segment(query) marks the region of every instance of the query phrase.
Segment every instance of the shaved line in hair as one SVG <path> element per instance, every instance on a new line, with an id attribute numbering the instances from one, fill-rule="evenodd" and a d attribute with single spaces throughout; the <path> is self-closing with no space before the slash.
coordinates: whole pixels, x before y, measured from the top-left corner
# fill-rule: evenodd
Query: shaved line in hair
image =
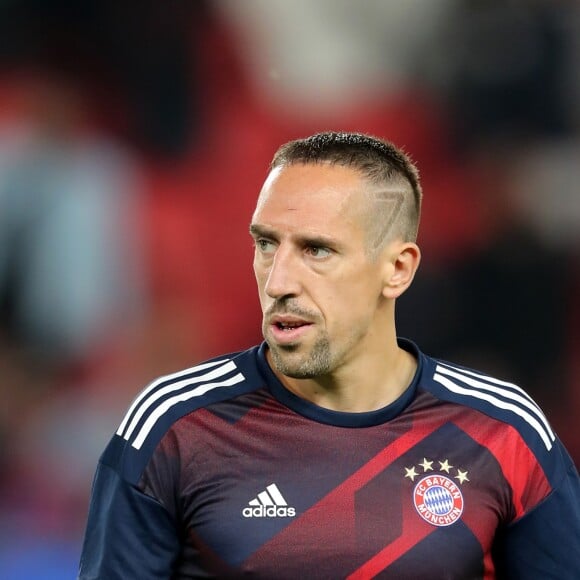
<path id="1" fill-rule="evenodd" d="M 405 202 L 405 195 L 401 190 L 382 190 L 368 192 L 368 201 L 366 207 L 363 211 L 363 219 L 366 224 L 366 231 L 368 251 L 372 255 L 374 255 L 383 248 L 387 241 L 398 236 L 405 237 L 405 225 L 401 223 L 402 215 Z"/>
<path id="2" fill-rule="evenodd" d="M 379 230 L 380 234 L 376 240 L 375 240 L 373 249 L 376 249 L 382 246 L 386 238 L 392 233 L 393 227 L 397 220 L 401 212 L 404 201 L 404 194 L 401 192 L 387 192 L 386 191 L 375 194 L 375 202 L 382 205 L 389 204 L 392 208 L 386 220 L 381 220 L 381 226 Z M 382 211 L 379 213 L 385 214 Z"/>

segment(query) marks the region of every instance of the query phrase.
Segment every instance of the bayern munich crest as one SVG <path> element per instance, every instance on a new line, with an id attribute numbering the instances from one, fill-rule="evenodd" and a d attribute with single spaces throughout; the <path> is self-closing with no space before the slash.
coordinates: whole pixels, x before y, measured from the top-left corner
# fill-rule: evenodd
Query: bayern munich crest
<path id="1" fill-rule="evenodd" d="M 467 471 L 455 470 L 458 474 L 454 476 L 452 471 L 453 467 L 447 460 L 439 462 L 441 468 L 446 474 L 439 473 L 431 466 L 436 462 L 425 459 L 419 464 L 424 473 L 429 471 L 434 472 L 428 475 L 423 475 L 416 483 L 413 490 L 413 501 L 416 511 L 426 522 L 439 527 L 449 526 L 458 521 L 464 511 L 464 498 L 459 485 L 469 480 L 467 476 Z M 406 468 L 406 476 L 413 481 L 421 475 L 417 471 L 418 467 Z"/>
<path id="2" fill-rule="evenodd" d="M 463 496 L 457 485 L 451 481 L 448 477 L 439 475 L 425 477 L 419 481 L 415 487 L 413 497 L 415 507 L 421 517 L 431 524 L 438 526 L 447 526 L 456 522 L 462 514 L 464 505 Z"/>

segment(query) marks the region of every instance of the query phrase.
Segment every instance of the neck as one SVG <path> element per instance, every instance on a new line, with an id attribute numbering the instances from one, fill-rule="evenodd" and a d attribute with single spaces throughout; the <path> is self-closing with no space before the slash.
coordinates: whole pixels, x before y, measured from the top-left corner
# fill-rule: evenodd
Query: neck
<path id="1" fill-rule="evenodd" d="M 417 362 L 414 356 L 399 347 L 394 334 L 391 338 L 381 344 L 381 348 L 374 352 L 367 352 L 364 357 L 360 357 L 355 361 L 347 362 L 327 375 L 306 379 L 299 379 L 286 376 L 277 371 L 273 365 L 269 353 L 267 355 L 270 365 L 279 379 L 286 388 L 298 396 L 326 409 L 344 412 L 369 412 L 385 407 L 396 400 L 410 384 L 416 371 Z"/>

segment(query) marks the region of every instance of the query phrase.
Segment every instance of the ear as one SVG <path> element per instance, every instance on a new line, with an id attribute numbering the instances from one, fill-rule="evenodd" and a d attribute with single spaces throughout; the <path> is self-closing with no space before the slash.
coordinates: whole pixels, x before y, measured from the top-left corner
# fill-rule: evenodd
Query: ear
<path id="1" fill-rule="evenodd" d="M 419 248 L 415 243 L 407 242 L 398 242 L 390 248 L 388 266 L 385 270 L 385 276 L 382 293 L 385 298 L 394 299 L 402 295 L 411 284 L 420 263 L 421 257 L 421 253 Z"/>

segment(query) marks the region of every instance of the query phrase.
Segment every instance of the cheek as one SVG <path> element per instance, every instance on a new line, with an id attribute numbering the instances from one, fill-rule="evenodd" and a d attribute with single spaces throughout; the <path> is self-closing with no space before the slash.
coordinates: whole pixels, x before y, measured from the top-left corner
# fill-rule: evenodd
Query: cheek
<path id="1" fill-rule="evenodd" d="M 254 265 L 254 273 L 256 281 L 258 293 L 259 300 L 261 305 L 265 306 L 269 299 L 265 291 L 265 288 L 267 280 L 267 274 L 265 273 L 263 268 L 258 268 Z"/>
<path id="2" fill-rule="evenodd" d="M 381 286 L 377 284 L 373 277 L 360 276 L 357 280 L 341 281 L 337 281 L 329 290 L 325 302 L 326 308 L 333 312 L 335 317 L 339 318 L 341 326 L 351 324 L 355 321 L 371 318 L 376 309 L 381 293 Z"/>
<path id="3" fill-rule="evenodd" d="M 320 290 L 314 300 L 316 304 L 329 324 L 340 326 L 345 326 L 349 324 L 352 319 L 356 317 L 356 313 L 360 312 L 361 304 L 360 296 L 351 288 L 344 286 L 339 281 L 335 284 Z"/>
<path id="4" fill-rule="evenodd" d="M 264 272 L 264 268 L 258 265 L 256 261 L 257 260 L 254 260 L 253 267 L 254 274 L 258 287 L 261 291 L 265 284 L 266 276 Z"/>

